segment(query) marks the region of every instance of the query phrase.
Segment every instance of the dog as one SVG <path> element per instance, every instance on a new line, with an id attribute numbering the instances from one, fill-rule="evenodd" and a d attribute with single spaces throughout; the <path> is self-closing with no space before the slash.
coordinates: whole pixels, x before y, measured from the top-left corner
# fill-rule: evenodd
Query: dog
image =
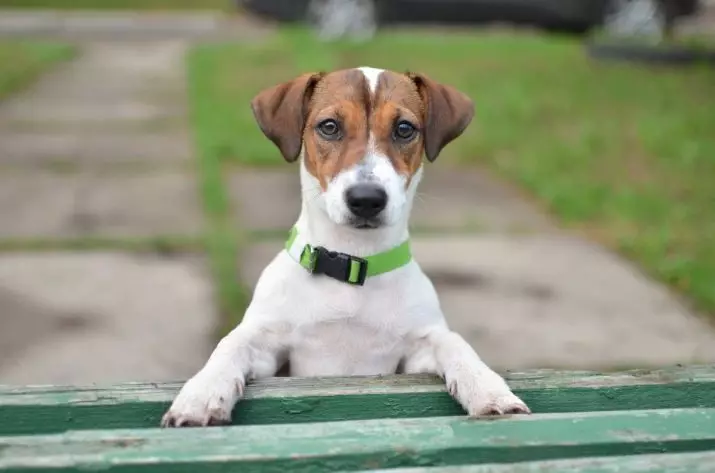
<path id="1" fill-rule="evenodd" d="M 250 104 L 261 132 L 274 143 L 287 162 L 299 161 L 302 193 L 301 212 L 284 249 L 264 268 L 242 322 L 220 341 L 202 369 L 187 381 L 162 419 L 163 427 L 202 426 L 231 423 L 231 413 L 249 380 L 273 376 L 288 362 L 291 376 L 348 376 L 405 373 L 432 373 L 443 377 L 448 391 L 471 416 L 531 413 L 525 403 L 511 391 L 504 379 L 486 365 L 462 337 L 448 328 L 434 286 L 410 254 L 408 222 L 416 190 L 423 174 L 423 161 L 434 162 L 444 147 L 463 133 L 475 115 L 473 101 L 457 89 L 437 82 L 423 74 L 363 67 L 323 73 L 308 73 L 260 92 Z"/>

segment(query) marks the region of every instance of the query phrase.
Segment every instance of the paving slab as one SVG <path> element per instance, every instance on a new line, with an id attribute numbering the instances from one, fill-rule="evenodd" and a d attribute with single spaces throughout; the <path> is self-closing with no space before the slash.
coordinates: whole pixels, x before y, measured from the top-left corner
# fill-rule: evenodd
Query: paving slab
<path id="1" fill-rule="evenodd" d="M 18 9 L 0 9 L 0 36 L 13 37 L 54 38 L 80 40 L 103 39 L 120 39 L 124 41 L 154 39 L 223 40 L 261 40 L 275 31 L 273 23 L 247 14 L 212 12 L 183 12 L 97 11 Z"/>
<path id="2" fill-rule="evenodd" d="M 195 256 L 165 258 L 112 252 L 91 253 L 0 254 L 0 384 L 78 384 L 132 381 L 169 381 L 186 379 L 202 366 L 213 348 L 212 337 L 217 320 L 210 287 L 202 258 Z"/>
<path id="3" fill-rule="evenodd" d="M 185 164 L 191 160 L 192 147 L 188 131 L 188 114 L 184 57 L 187 45 L 182 41 L 147 41 L 143 42 L 95 42 L 84 45 L 78 58 L 45 75 L 31 87 L 0 104 L 0 166 L 20 168 L 0 174 L 0 237 L 28 237 L 37 238 L 103 236 L 115 237 L 197 233 L 201 232 L 202 222 L 194 175 L 183 172 L 179 165 L 160 173 L 146 169 L 154 165 Z M 118 172 L 114 175 L 92 168 L 116 164 L 141 164 L 145 174 Z M 160 128 L 156 122 L 169 119 Z M 62 172 L 53 174 L 43 167 Z"/>
<path id="4" fill-rule="evenodd" d="M 41 131 L 53 130 L 73 131 L 79 136 L 84 136 L 88 129 L 95 130 L 115 131 L 126 128 L 144 130 L 149 126 L 158 132 L 167 128 L 180 128 L 187 120 L 185 93 L 186 88 L 184 66 L 185 43 L 180 40 L 136 43 L 98 42 L 82 46 L 79 58 L 57 67 L 24 92 L 5 100 L 0 108 L 0 130 Z"/>
<path id="5" fill-rule="evenodd" d="M 24 132 L 16 129 L 14 132 L 0 132 L 3 136 L 0 142 L 0 166 L 55 167 L 62 164 L 72 167 L 102 167 L 115 165 L 124 166 L 149 167 L 193 163 L 193 154 L 184 130 L 166 131 L 161 133 L 94 130 L 87 130 L 82 133 L 74 131 L 34 131 Z"/>
<path id="6" fill-rule="evenodd" d="M 499 369 L 553 368 L 596 369 L 660 366 L 678 363 L 715 362 L 715 331 L 710 324 L 693 314 L 662 286 L 651 281 L 632 266 L 602 248 L 566 235 L 492 235 L 413 238 L 413 253 L 435 285 L 448 321 L 452 328 L 462 334 L 487 362 Z M 261 271 L 282 247 L 281 241 L 253 245 L 245 249 L 241 257 L 240 270 L 246 284 L 253 288 Z"/>
<path id="7" fill-rule="evenodd" d="M 203 226 L 203 217 L 199 202 L 195 178 L 191 173 L 176 171 L 107 174 L 94 172 L 66 173 L 42 172 L 38 171 L 32 173 L 10 172 L 0 172 L 0 238 L 55 238 L 96 236 L 115 237 L 140 237 L 164 235 L 199 235 Z"/>
<path id="8" fill-rule="evenodd" d="M 415 201 L 412 218 L 412 227 L 421 230 L 492 232 L 551 232 L 556 230 L 550 218 L 511 186 L 496 180 L 484 171 L 442 168 L 436 165 L 427 167 Z M 300 212 L 301 198 L 297 166 L 286 166 L 278 170 L 242 169 L 233 173 L 228 181 L 236 220 L 245 228 L 253 230 L 287 230 L 294 224 Z"/>
<path id="9" fill-rule="evenodd" d="M 492 232 L 549 232 L 556 229 L 547 214 L 528 201 L 525 195 L 512 186 L 498 180 L 484 170 L 476 169 L 471 170 L 442 167 L 438 164 L 426 167 L 414 204 L 412 223 L 415 228 L 454 230 L 472 230 Z"/>
<path id="10" fill-rule="evenodd" d="M 84 45 L 79 57 L 47 74 L 35 84 L 0 105 L 0 238 L 53 240 L 63 238 L 104 237 L 109 238 L 196 235 L 203 233 L 203 217 L 199 202 L 196 178 L 186 164 L 192 161 L 192 147 L 188 131 L 184 54 L 187 46 L 183 41 L 97 42 Z M 0 254 L 0 383 L 73 383 L 178 380 L 191 376 L 205 361 L 214 345 L 216 318 L 211 286 L 201 257 L 159 257 L 148 253 L 134 254 L 117 252 L 43 253 Z"/>
<path id="11" fill-rule="evenodd" d="M 187 45 L 181 41 L 130 42 L 96 42 L 83 45 L 78 58 L 56 68 L 23 92 L 15 95 L 0 104 L 0 166 L 37 168 L 60 166 L 64 168 L 127 165 L 150 166 L 184 164 L 191 161 L 193 148 L 188 129 L 188 114 L 184 57 Z"/>
<path id="12" fill-rule="evenodd" d="M 295 222 L 300 212 L 301 196 L 298 167 L 286 165 L 284 169 L 270 170 L 242 169 L 232 173 L 226 181 L 228 185 L 234 219 L 243 229 L 252 230 L 263 230 L 288 231 Z"/>

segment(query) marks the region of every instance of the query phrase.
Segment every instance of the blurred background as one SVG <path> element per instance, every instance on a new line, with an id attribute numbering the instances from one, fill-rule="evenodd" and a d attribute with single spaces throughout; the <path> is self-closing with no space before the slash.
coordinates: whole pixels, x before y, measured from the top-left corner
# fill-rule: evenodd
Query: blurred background
<path id="1" fill-rule="evenodd" d="M 363 66 L 418 71 L 462 89 L 476 102 L 476 117 L 469 130 L 426 169 L 412 221 L 414 253 L 438 289 L 448 321 L 497 370 L 552 367 L 606 370 L 715 361 L 715 4 L 714 0 L 201 0 L 0 0 L 0 383 L 20 384 L 182 380 L 199 370 L 219 338 L 239 321 L 261 270 L 280 249 L 301 205 L 297 166 L 286 164 L 255 124 L 248 103 L 258 91 L 304 72 Z"/>

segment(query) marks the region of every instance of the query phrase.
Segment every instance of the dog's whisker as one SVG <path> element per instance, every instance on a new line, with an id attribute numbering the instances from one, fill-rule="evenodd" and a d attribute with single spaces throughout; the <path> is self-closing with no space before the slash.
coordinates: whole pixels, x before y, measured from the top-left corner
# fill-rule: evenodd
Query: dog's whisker
<path id="1" fill-rule="evenodd" d="M 417 192 L 415 195 L 415 204 L 420 205 L 425 205 L 429 203 L 448 203 L 448 199 L 442 196 L 436 196 L 432 194 Z"/>

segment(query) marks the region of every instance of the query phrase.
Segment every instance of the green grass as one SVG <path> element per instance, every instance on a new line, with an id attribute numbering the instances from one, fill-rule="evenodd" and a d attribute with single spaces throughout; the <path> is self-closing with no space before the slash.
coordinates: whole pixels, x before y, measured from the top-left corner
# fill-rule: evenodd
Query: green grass
<path id="1" fill-rule="evenodd" d="M 204 45 L 196 49 L 191 60 L 194 97 L 204 111 L 196 116 L 202 154 L 217 175 L 220 164 L 278 165 L 283 162 L 275 149 L 260 133 L 250 113 L 249 100 L 262 88 L 310 70 L 366 65 L 421 71 L 464 90 L 476 101 L 477 117 L 467 133 L 446 149 L 438 162 L 487 167 L 525 187 L 568 225 L 619 251 L 641 264 L 649 273 L 690 296 L 699 308 L 715 315 L 715 89 L 715 70 L 702 67 L 671 69 L 589 61 L 577 40 L 560 37 L 487 33 L 475 34 L 386 33 L 365 44 L 318 44 L 301 30 L 287 30 L 274 41 L 263 45 Z"/>
<path id="2" fill-rule="evenodd" d="M 223 171 L 227 152 L 220 137 L 231 124 L 226 124 L 221 121 L 230 111 L 225 109 L 217 110 L 216 97 L 210 93 L 213 86 L 212 77 L 204 72 L 215 66 L 212 53 L 205 45 L 190 52 L 188 59 L 189 96 L 197 150 L 199 183 L 206 219 L 206 239 L 205 243 L 214 280 L 216 293 L 222 317 L 218 335 L 223 336 L 241 320 L 249 299 L 249 294 L 245 287 L 241 285 L 237 271 L 240 242 L 243 236 L 239 233 L 231 218 L 230 200 L 223 178 Z"/>
<path id="3" fill-rule="evenodd" d="M 37 8 L 60 9 L 114 9 L 167 10 L 190 9 L 208 9 L 227 10 L 234 8 L 233 3 L 229 0 L 0 0 L 0 8 Z"/>
<path id="4" fill-rule="evenodd" d="M 71 58 L 75 50 L 69 45 L 50 43 L 17 41 L 0 41 L 0 100 L 28 85 L 49 67 L 61 61 Z"/>

